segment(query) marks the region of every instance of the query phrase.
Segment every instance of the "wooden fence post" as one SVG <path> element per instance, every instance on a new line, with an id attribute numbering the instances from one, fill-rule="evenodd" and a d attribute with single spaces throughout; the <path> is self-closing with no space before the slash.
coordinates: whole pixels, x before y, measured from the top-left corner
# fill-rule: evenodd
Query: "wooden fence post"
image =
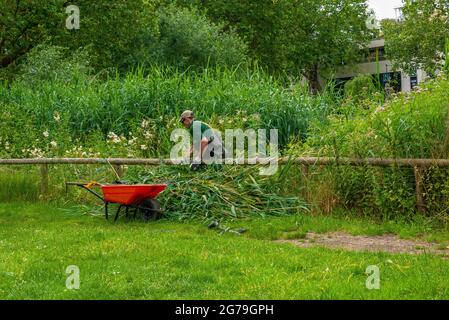
<path id="1" fill-rule="evenodd" d="M 48 168 L 48 164 L 42 164 L 40 165 L 41 181 L 41 194 L 45 199 L 49 194 L 49 181 Z"/>
<path id="2" fill-rule="evenodd" d="M 423 213 L 427 212 L 426 211 L 423 194 L 423 167 L 417 166 L 415 166 L 414 169 L 415 180 L 416 190 L 416 196 L 417 202 L 416 204 L 418 212 Z"/>

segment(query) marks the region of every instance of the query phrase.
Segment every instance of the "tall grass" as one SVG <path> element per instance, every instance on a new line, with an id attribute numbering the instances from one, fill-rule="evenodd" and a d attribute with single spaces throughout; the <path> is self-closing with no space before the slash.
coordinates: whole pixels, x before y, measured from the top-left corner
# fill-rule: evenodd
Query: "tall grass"
<path id="1" fill-rule="evenodd" d="M 442 150 L 447 133 L 447 122 L 449 107 L 449 80 L 442 78 L 423 85 L 411 94 L 399 94 L 393 99 L 382 105 L 366 110 L 361 110 L 350 118 L 343 116 L 333 115 L 327 124 L 316 122 L 311 129 L 308 144 L 315 147 L 316 151 L 322 155 L 355 157 L 412 158 L 443 158 L 447 156 L 447 150 Z"/>
<path id="2" fill-rule="evenodd" d="M 211 70 L 206 69 L 202 73 L 186 72 L 160 67 L 150 67 L 146 69 L 138 68 L 123 77 L 109 77 L 105 82 L 86 77 L 84 81 L 80 81 L 63 84 L 53 81 L 40 83 L 38 87 L 31 87 L 19 81 L 15 82 L 8 88 L 0 86 L 0 101 L 4 105 L 3 109 L 30 120 L 26 123 L 32 129 L 40 131 L 44 129 L 66 131 L 71 139 L 84 138 L 95 131 L 104 137 L 111 131 L 120 134 L 127 135 L 139 125 L 143 118 L 152 119 L 157 137 L 156 143 L 161 144 L 156 153 L 168 153 L 170 130 L 179 125 L 176 120 L 182 110 L 189 109 L 194 110 L 198 118 L 207 121 L 215 121 L 214 126 L 242 127 L 253 119 L 251 124 L 253 128 L 278 129 L 281 146 L 285 146 L 292 137 L 306 137 L 311 119 L 324 121 L 333 108 L 333 96 L 325 93 L 316 97 L 309 95 L 303 87 L 293 84 L 287 87 L 280 81 L 257 69 Z M 60 113 L 66 121 L 67 128 L 63 128 L 53 120 L 55 113 Z"/>
<path id="3" fill-rule="evenodd" d="M 35 173 L 30 171 L 25 168 L 22 170 L 15 170 L 7 168 L 0 168 L 0 202 L 17 201 L 38 201 L 40 193 L 40 181 L 39 176 Z"/>
<path id="4" fill-rule="evenodd" d="M 332 115 L 326 124 L 316 122 L 312 127 L 306 144 L 293 146 L 290 151 L 296 155 L 310 154 L 321 156 L 367 158 L 446 158 L 449 154 L 447 142 L 449 138 L 448 118 L 449 104 L 449 82 L 444 76 L 422 85 L 412 94 L 399 94 L 391 100 L 382 105 L 365 110 L 361 109 L 350 117 L 336 114 Z M 415 175 L 412 168 L 378 168 L 368 167 L 358 168 L 342 166 L 330 167 L 314 179 L 325 183 L 308 184 L 312 188 L 309 192 L 327 196 L 334 203 L 333 208 L 339 206 L 348 209 L 356 209 L 359 213 L 388 220 L 394 217 L 409 219 L 417 213 L 416 207 Z M 431 168 L 423 172 L 424 186 L 423 195 L 428 215 L 445 224 L 449 223 L 449 207 L 448 203 L 449 177 L 448 169 L 440 168 Z M 319 200 L 315 203 L 322 207 Z M 326 212 L 333 209 L 326 208 Z"/>

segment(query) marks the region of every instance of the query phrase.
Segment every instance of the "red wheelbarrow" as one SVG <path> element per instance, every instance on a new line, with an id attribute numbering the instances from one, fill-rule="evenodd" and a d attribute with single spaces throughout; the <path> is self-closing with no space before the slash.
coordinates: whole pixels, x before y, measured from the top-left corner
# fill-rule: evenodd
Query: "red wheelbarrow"
<path id="1" fill-rule="evenodd" d="M 112 184 L 102 185 L 96 182 L 87 183 L 69 182 L 65 185 L 74 185 L 82 188 L 88 191 L 95 196 L 103 201 L 105 205 L 105 218 L 108 219 L 108 205 L 111 203 L 120 204 L 115 215 L 114 222 L 117 220 L 122 208 L 125 208 L 126 217 L 128 217 L 130 209 L 133 210 L 134 218 L 138 215 L 145 221 L 158 219 L 162 216 L 162 212 L 160 204 L 155 198 L 168 187 L 166 184 L 136 184 L 132 185 L 124 184 Z M 93 187 L 100 187 L 102 191 L 103 196 L 93 190 Z"/>

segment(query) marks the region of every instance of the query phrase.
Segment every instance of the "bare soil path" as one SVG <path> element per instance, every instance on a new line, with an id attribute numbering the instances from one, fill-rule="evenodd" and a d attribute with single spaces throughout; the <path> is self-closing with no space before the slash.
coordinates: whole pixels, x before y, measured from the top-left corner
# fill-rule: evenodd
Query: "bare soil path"
<path id="1" fill-rule="evenodd" d="M 362 251 L 377 252 L 398 253 L 421 254 L 425 253 L 438 254 L 442 254 L 449 257 L 449 247 L 442 247 L 439 244 L 422 241 L 409 240 L 401 239 L 394 235 L 370 236 L 355 236 L 345 233 L 339 232 L 320 234 L 310 232 L 306 234 L 305 239 L 289 240 L 279 240 L 276 242 L 287 243 L 291 243 L 299 247 L 307 248 L 317 246 L 322 246 L 335 249 L 343 249 L 353 251 Z"/>

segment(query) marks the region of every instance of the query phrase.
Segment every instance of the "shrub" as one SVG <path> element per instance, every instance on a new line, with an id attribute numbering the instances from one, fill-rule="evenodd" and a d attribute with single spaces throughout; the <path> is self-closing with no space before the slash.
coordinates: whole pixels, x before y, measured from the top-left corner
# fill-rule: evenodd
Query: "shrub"
<path id="1" fill-rule="evenodd" d="M 20 66 L 19 71 L 17 76 L 17 80 L 22 82 L 26 85 L 37 87 L 41 86 L 41 82 L 52 81 L 65 85 L 81 80 L 84 80 L 89 71 L 88 62 L 88 55 L 86 51 L 81 50 L 74 53 L 70 54 L 67 49 L 59 46 L 39 45 L 31 50 L 26 56 L 23 63 Z"/>
<path id="2" fill-rule="evenodd" d="M 365 100 L 369 100 L 373 98 L 373 94 L 378 91 L 373 81 L 373 78 L 369 75 L 358 75 L 353 79 L 349 81 L 345 84 L 344 89 L 346 99 L 351 99 L 355 103 L 360 103 Z"/>
<path id="3" fill-rule="evenodd" d="M 193 67 L 194 68 L 210 66 L 232 67 L 247 62 L 247 48 L 245 43 L 240 39 L 236 33 L 231 30 L 224 32 L 223 25 L 219 25 L 211 22 L 202 14 L 197 9 L 179 8 L 172 5 L 161 10 L 158 14 L 159 34 L 156 38 L 156 42 L 154 50 L 156 52 L 155 59 L 160 63 L 166 64 L 183 68 Z"/>

